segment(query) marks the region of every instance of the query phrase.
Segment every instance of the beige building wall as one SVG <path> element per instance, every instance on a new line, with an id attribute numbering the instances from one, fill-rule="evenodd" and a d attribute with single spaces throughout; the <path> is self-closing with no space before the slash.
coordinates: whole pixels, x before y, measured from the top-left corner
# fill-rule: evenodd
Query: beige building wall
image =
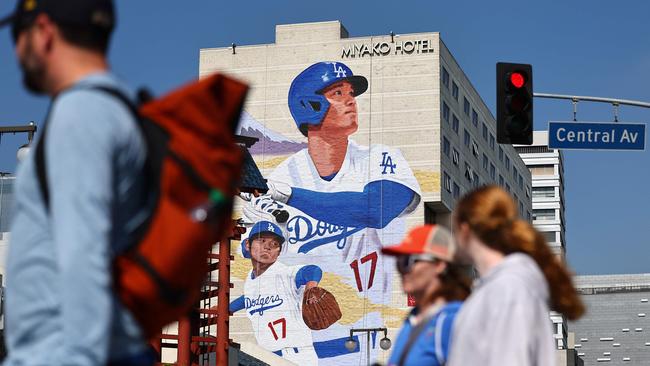
<path id="1" fill-rule="evenodd" d="M 442 186 L 443 170 L 461 187 L 461 194 L 469 191 L 476 185 L 465 177 L 464 162 L 468 162 L 480 176 L 480 184 L 497 183 L 481 166 L 481 156 L 485 151 L 501 174 L 525 207 L 525 212 L 530 212 L 530 200 L 524 192 L 530 187 L 530 174 L 512 147 L 505 147 L 504 155 L 509 157 L 512 167 L 522 173 L 522 190 L 498 157 L 498 145 L 490 146 L 489 142 L 481 140 L 481 123 L 477 129 L 471 124 L 471 117 L 463 114 L 463 98 L 467 97 L 473 107 L 490 128 L 490 133 L 496 136 L 496 124 L 490 112 L 436 32 L 399 35 L 385 35 L 350 38 L 347 31 L 339 21 L 283 25 L 276 26 L 275 43 L 271 44 L 202 49 L 200 53 L 199 76 L 203 77 L 215 72 L 225 72 L 246 82 L 252 86 L 244 109 L 266 128 L 296 142 L 306 143 L 306 138 L 298 131 L 288 107 L 287 99 L 290 83 L 302 70 L 319 61 L 342 61 L 357 75 L 365 76 L 369 83 L 368 91 L 357 97 L 359 112 L 359 130 L 350 137 L 360 145 L 380 144 L 399 149 L 407 161 L 421 188 L 421 200 L 415 211 L 406 217 L 406 228 L 427 222 L 436 222 L 448 227 L 456 197 Z M 377 311 L 381 313 L 393 341 L 409 308 L 395 270 L 389 303 L 383 305 L 360 301 L 354 296 L 336 296 L 344 309 L 358 311 Z M 232 251 L 236 258 L 232 266 L 234 288 L 232 298 L 241 295 L 245 278 L 250 268 L 250 261 L 240 256 L 236 244 Z M 237 342 L 254 342 L 250 320 L 240 312 L 231 317 L 231 337 Z M 264 176 L 268 176 L 288 156 L 262 153 L 253 155 Z M 443 65 L 459 85 L 459 101 L 454 102 L 449 88 L 442 85 L 441 72 Z M 443 99 L 459 118 L 460 132 L 455 134 L 449 124 L 442 121 Z M 443 134 L 461 153 L 460 163 L 456 165 L 442 151 Z M 463 143 L 463 131 L 469 129 L 479 149 L 478 158 Z M 379 361 L 386 363 L 388 352 L 380 352 Z M 397 242 L 401 235 L 383 240 Z M 240 201 L 236 207 L 236 215 L 241 207 Z"/>

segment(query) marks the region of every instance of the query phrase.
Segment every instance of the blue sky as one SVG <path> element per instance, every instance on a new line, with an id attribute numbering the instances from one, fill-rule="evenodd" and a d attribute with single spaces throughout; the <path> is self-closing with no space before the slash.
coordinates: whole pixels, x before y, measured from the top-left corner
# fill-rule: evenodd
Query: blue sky
<path id="1" fill-rule="evenodd" d="M 234 42 L 241 45 L 273 42 L 275 25 L 301 22 L 341 20 L 352 36 L 440 31 L 443 39 L 487 104 L 494 111 L 495 89 L 495 63 L 499 61 L 533 63 L 535 92 L 599 96 L 650 101 L 650 29 L 648 25 L 649 2 L 576 1 L 503 1 L 445 2 L 425 0 L 377 1 L 218 1 L 196 0 L 189 1 L 117 0 L 119 23 L 111 50 L 113 70 L 134 86 L 147 85 L 157 94 L 198 76 L 198 50 L 203 47 L 224 47 Z M 567 244 L 569 263 L 578 274 L 635 273 L 650 272 L 650 202 L 650 150 L 639 152 L 566 151 L 565 156 Z M 0 125 L 24 124 L 31 120 L 40 122 L 46 112 L 47 99 L 30 96 L 23 90 L 8 31 L 4 29 L 0 34 Z M 546 129 L 548 120 L 570 120 L 573 116 L 571 102 L 535 99 L 535 129 Z M 4 136 L 0 142 L 0 171 L 13 172 L 15 168 L 15 151 L 27 138 L 23 136 Z M 604 104 L 579 103 L 578 119 L 584 121 L 613 121 L 612 107 Z M 618 120 L 645 123 L 650 119 L 650 110 L 622 106 Z M 0 14 L 6 14 L 14 7 L 15 1 L 0 1 Z"/>

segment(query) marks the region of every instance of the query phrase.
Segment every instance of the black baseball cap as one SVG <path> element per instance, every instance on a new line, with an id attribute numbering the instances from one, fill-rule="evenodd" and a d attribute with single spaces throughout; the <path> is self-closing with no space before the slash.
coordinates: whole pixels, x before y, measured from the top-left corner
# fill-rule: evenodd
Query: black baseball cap
<path id="1" fill-rule="evenodd" d="M 84 28 L 86 27 L 92 30 L 101 31 L 110 33 L 114 27 L 115 23 L 115 16 L 113 2 L 112 0 L 18 0 L 17 6 L 13 13 L 4 18 L 0 19 L 0 28 L 8 25 L 12 25 L 12 34 L 14 42 L 22 31 L 30 26 L 37 16 L 42 13 L 47 14 L 56 24 L 62 24 Z"/>

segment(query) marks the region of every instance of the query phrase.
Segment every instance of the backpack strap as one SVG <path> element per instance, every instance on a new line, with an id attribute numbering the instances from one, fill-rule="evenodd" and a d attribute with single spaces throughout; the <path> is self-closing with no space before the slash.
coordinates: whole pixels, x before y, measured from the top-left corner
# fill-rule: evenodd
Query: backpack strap
<path id="1" fill-rule="evenodd" d="M 38 184 L 42 195 L 43 203 L 47 213 L 50 209 L 50 195 L 47 177 L 47 169 L 45 159 L 45 149 L 47 137 L 47 129 L 49 122 L 52 107 L 56 99 L 51 102 L 42 131 L 42 135 L 38 143 L 35 148 L 35 165 Z M 86 88 L 75 88 L 62 92 L 65 93 L 74 90 L 97 90 L 108 94 L 116 98 L 126 105 L 136 121 L 137 125 L 141 125 L 139 116 L 136 105 L 123 93 L 115 88 L 97 85 Z"/>
<path id="2" fill-rule="evenodd" d="M 410 350 L 414 344 L 426 327 L 436 314 L 431 314 L 425 318 L 420 321 L 416 327 L 412 329 L 409 335 L 407 342 L 402 350 L 401 355 L 397 364 L 399 366 L 404 366 L 405 362 Z"/>

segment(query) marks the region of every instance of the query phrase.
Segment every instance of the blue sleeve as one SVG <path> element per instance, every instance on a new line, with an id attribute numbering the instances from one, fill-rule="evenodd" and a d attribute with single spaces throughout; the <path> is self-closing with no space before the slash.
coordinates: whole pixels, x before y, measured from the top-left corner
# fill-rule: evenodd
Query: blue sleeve
<path id="1" fill-rule="evenodd" d="M 244 297 L 243 295 L 233 300 L 229 305 L 229 312 L 234 313 L 241 310 L 245 308 L 245 302 Z"/>
<path id="2" fill-rule="evenodd" d="M 451 349 L 450 347 L 452 336 L 452 332 L 454 320 L 457 314 L 457 311 L 453 311 L 448 313 L 447 313 L 445 318 L 443 319 L 442 324 L 441 350 L 442 356 L 445 362 L 449 359 L 449 354 Z"/>
<path id="3" fill-rule="evenodd" d="M 314 265 L 307 265 L 298 270 L 295 280 L 296 287 L 298 289 L 302 286 L 306 285 L 310 281 L 320 282 L 322 275 L 322 270 L 318 266 Z"/>
<path id="4" fill-rule="evenodd" d="M 297 188 L 292 188 L 292 195 L 287 203 L 318 220 L 332 224 L 351 227 L 360 227 L 383 228 L 405 210 L 412 201 L 415 192 L 404 185 L 392 181 L 385 180 L 372 182 L 365 186 L 363 192 L 320 192 Z"/>
<path id="5" fill-rule="evenodd" d="M 60 274 L 59 293 L 62 333 L 61 338 L 61 354 L 66 354 L 66 365 L 98 365 L 107 363 L 113 323 L 115 319 L 111 269 L 114 195 L 116 151 L 121 148 L 116 144 L 126 135 L 122 134 L 124 123 L 134 123 L 130 114 L 120 102 L 93 91 L 76 91 L 62 96 L 53 108 L 48 128 L 45 156 L 50 197 L 50 211 L 53 244 L 56 248 L 58 268 Z"/>

